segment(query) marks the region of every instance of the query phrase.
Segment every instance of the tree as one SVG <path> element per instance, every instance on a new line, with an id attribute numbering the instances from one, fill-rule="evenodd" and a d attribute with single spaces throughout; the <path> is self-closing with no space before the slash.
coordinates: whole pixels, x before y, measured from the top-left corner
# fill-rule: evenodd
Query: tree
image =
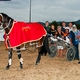
<path id="1" fill-rule="evenodd" d="M 56 21 L 52 21 L 50 24 L 55 26 L 55 29 L 57 29 L 58 23 Z"/>

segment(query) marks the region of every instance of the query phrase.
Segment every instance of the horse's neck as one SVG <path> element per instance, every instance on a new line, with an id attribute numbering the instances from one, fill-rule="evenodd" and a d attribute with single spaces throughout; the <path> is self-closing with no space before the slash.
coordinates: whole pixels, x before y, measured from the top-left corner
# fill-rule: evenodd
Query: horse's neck
<path id="1" fill-rule="evenodd" d="M 9 24 L 8 28 L 5 29 L 5 33 L 8 34 L 11 28 L 12 28 L 13 22 L 15 20 L 11 20 L 10 25 Z"/>

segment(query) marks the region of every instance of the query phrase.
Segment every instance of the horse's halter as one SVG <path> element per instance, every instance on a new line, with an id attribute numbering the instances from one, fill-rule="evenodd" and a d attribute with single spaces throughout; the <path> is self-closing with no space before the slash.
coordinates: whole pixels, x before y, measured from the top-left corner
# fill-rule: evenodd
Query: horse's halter
<path id="1" fill-rule="evenodd" d="M 2 27 L 4 26 L 4 23 L 6 23 L 3 18 L 3 15 L 1 13 L 0 16 L 2 17 L 2 21 L 0 21 L 1 26 L 0 24 L 0 30 L 5 30 L 6 28 L 10 28 L 9 27 L 11 20 L 10 18 L 9 22 L 6 27 Z"/>

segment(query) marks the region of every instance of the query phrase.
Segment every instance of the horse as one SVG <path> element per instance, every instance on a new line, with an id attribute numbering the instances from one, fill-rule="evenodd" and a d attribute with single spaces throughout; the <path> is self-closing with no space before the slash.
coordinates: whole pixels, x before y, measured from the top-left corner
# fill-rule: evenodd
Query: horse
<path id="1" fill-rule="evenodd" d="M 6 37 L 6 41 L 8 48 L 8 63 L 6 67 L 6 70 L 8 70 L 12 64 L 12 53 L 14 46 L 17 50 L 17 54 L 20 62 L 20 64 L 19 68 L 22 69 L 23 67 L 23 59 L 21 55 L 21 51 L 20 48 L 22 44 L 31 42 L 36 41 L 38 41 L 38 53 L 37 58 L 35 64 L 36 66 L 39 62 L 40 64 L 41 57 L 44 53 L 46 55 L 48 52 L 50 54 L 49 46 L 48 41 L 48 37 L 46 33 L 45 31 L 45 35 L 41 35 L 42 36 L 38 39 L 30 41 L 29 40 L 27 41 L 23 41 L 25 42 L 17 43 L 20 41 L 16 41 L 16 37 L 15 37 L 13 41 L 13 36 L 14 34 L 16 35 L 15 36 L 19 37 L 17 35 L 20 35 L 17 33 L 15 34 L 15 32 L 16 32 L 19 30 L 14 31 L 14 33 L 12 33 L 12 36 L 11 34 L 11 33 L 13 30 L 14 29 L 13 24 L 15 25 L 15 23 L 19 22 L 17 21 L 16 21 L 12 18 L 6 14 L 4 13 L 0 13 L 0 30 L 4 30 L 5 32 L 5 34 L 7 38 Z M 33 24 L 32 21 L 30 24 L 29 22 L 27 23 L 24 22 L 22 23 L 29 24 L 28 28 L 26 28 L 26 27 L 21 30 L 25 30 L 25 32 L 28 32 L 29 28 L 30 25 Z M 44 28 L 44 26 L 39 23 L 38 24 L 38 28 L 39 26 L 41 30 L 42 29 L 46 31 Z M 27 35 L 25 33 L 24 40 L 26 36 L 27 39 L 27 36 L 31 37 L 34 35 L 32 34 L 31 33 L 32 36 L 29 36 L 29 34 Z M 22 28 L 20 26 L 22 25 L 17 26 L 18 29 Z M 17 45 L 16 46 L 12 44 L 16 43 Z M 33 27 L 36 28 L 32 25 L 32 29 Z M 38 35 L 40 35 L 40 34 L 35 33 Z M 19 36 L 20 38 L 18 39 L 21 39 L 21 37 Z M 19 23 L 21 23 L 20 21 Z M 35 25 L 36 27 L 36 24 Z M 40 27 L 41 26 L 43 27 Z M 11 38 L 12 37 L 12 40 Z"/>

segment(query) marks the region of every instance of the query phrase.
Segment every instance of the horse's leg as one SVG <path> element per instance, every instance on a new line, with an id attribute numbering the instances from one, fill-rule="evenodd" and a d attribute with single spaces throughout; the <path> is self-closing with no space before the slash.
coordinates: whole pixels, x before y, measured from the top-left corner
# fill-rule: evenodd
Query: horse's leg
<path id="1" fill-rule="evenodd" d="M 23 67 L 23 58 L 21 56 L 20 45 L 18 48 L 17 46 L 17 51 L 18 57 L 20 61 L 20 69 L 24 68 Z"/>
<path id="2" fill-rule="evenodd" d="M 43 44 L 39 49 L 38 47 L 38 56 L 36 60 L 36 63 L 35 64 L 39 63 L 41 59 L 41 55 L 44 53 L 46 55 L 48 51 L 48 54 L 50 54 L 49 45 L 48 40 L 48 36 L 46 36 L 46 37 L 41 39 L 40 41 L 39 39 L 39 45 L 42 44 L 41 42 L 43 42 Z"/>
<path id="3" fill-rule="evenodd" d="M 35 65 L 37 65 L 39 62 L 40 64 L 41 56 L 42 55 L 44 54 L 46 57 L 47 51 L 45 49 L 44 43 L 43 46 L 39 47 L 38 50 L 38 54 Z"/>
<path id="4" fill-rule="evenodd" d="M 41 54 L 41 50 L 40 50 L 39 49 L 38 54 L 35 65 L 38 65 L 36 64 L 40 63 L 42 52 Z M 40 49 L 42 47 L 38 48 Z"/>
<path id="5" fill-rule="evenodd" d="M 43 46 L 39 46 L 41 47 L 38 47 L 38 54 L 35 65 L 36 65 L 40 62 L 41 58 L 41 56 L 43 53 L 43 48 L 42 50 Z M 43 39 L 42 37 L 38 42 L 38 46 L 41 45 L 42 45 Z"/>
<path id="6" fill-rule="evenodd" d="M 9 51 L 8 56 L 8 66 L 7 64 L 6 69 L 7 71 L 10 67 L 12 63 L 12 49 L 11 48 L 7 51 Z"/>

